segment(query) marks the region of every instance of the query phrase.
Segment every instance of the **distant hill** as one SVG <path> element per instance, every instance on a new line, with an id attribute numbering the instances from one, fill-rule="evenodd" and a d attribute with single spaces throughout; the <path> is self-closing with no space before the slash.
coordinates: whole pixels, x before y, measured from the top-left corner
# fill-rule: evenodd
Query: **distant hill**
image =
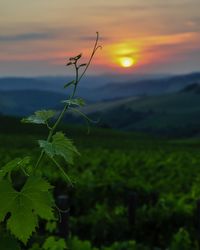
<path id="1" fill-rule="evenodd" d="M 96 120 L 100 120 L 99 126 L 109 127 L 126 130 L 134 130 L 168 134 L 174 133 L 179 134 L 196 133 L 200 133 L 200 73 L 189 74 L 189 75 L 170 77 L 159 78 L 155 79 L 124 83 L 117 83 L 90 89 L 82 88 L 77 95 L 87 99 L 88 105 L 81 110 L 87 114 L 92 118 Z M 62 92 L 54 91 L 62 86 L 56 85 L 55 78 L 48 82 L 47 78 L 43 79 L 21 78 L 5 78 L 0 80 L 0 113 L 4 115 L 20 116 L 25 116 L 31 114 L 35 111 L 42 108 L 46 109 L 50 108 L 59 109 L 61 105 L 60 101 L 66 99 L 69 95 L 69 90 L 62 90 Z M 79 118 L 68 115 L 68 121 L 73 122 L 80 122 Z M 92 103 L 90 97 L 93 96 Z"/>
<path id="2" fill-rule="evenodd" d="M 140 97 L 131 97 L 118 100 L 90 104 L 81 110 L 92 119 L 100 121 L 97 126 L 134 131 L 141 131 L 166 135 L 191 135 L 200 134 L 200 84 L 192 84 L 176 93 L 172 93 L 158 96 Z M 60 108 L 59 106 L 60 100 L 64 100 L 67 96 L 56 93 L 32 90 L 27 90 L 23 91 L 0 91 L 0 113 L 5 115 L 20 116 L 25 116 L 31 114 L 36 110 L 44 108 Z M 81 119 L 76 116 L 68 115 L 65 121 L 79 123 Z"/>
<path id="3" fill-rule="evenodd" d="M 146 96 L 159 95 L 163 94 L 176 92 L 179 91 L 185 87 L 195 82 L 200 83 L 200 73 L 193 73 L 191 74 L 174 76 L 170 77 L 164 77 L 156 79 L 152 78 L 143 80 L 123 82 L 124 83 L 111 83 L 99 88 L 98 90 L 98 94 L 101 99 L 108 99 L 114 97 L 118 97 L 120 98 L 132 96 Z"/>
<path id="4" fill-rule="evenodd" d="M 192 83 L 194 84 L 188 85 L 184 88 L 180 91 L 182 92 L 192 92 L 198 94 L 200 94 L 200 84 L 198 83 Z"/>
<path id="5" fill-rule="evenodd" d="M 42 90 L 46 89 L 46 91 L 49 87 L 49 85 L 48 81 L 43 80 L 34 78 L 20 77 L 7 77 L 3 78 L 0 78 L 0 91 L 4 91 L 25 90 Z"/>
<path id="6" fill-rule="evenodd" d="M 181 91 L 176 93 L 161 95 L 159 96 L 143 97 L 136 99 L 126 98 L 120 101 L 107 102 L 103 106 L 102 103 L 90 105 L 82 110 L 94 119 L 100 119 L 99 126 L 109 127 L 127 130 L 134 130 L 167 134 L 191 134 L 200 133 L 200 85 L 194 84 L 189 87 L 185 88 Z"/>
<path id="7" fill-rule="evenodd" d="M 18 90 L 14 91 L 0 91 L 0 113 L 5 115 L 22 116 L 30 114 L 39 109 L 55 108 L 59 106 L 61 100 L 67 99 L 66 98 L 66 96 L 62 94 L 52 92 L 35 90 Z"/>
<path id="8" fill-rule="evenodd" d="M 99 88 L 104 86 L 111 82 L 123 83 L 129 81 L 133 81 L 135 82 L 143 80 L 154 79 L 159 79 L 167 77 L 170 75 L 158 74 L 112 74 L 103 74 L 99 75 L 87 75 L 81 79 L 81 87 L 95 89 L 95 88 Z M 35 79 L 40 80 L 47 82 L 51 84 L 53 83 L 55 87 L 56 85 L 62 87 L 64 82 L 65 83 L 68 81 L 72 80 L 73 77 L 65 76 L 46 76 L 42 77 L 38 77 Z"/>
<path id="9" fill-rule="evenodd" d="M 200 73 L 195 73 L 191 74 L 176 76 L 167 76 L 161 75 L 157 76 L 151 75 L 145 75 L 140 77 L 136 75 L 119 75 L 111 76 L 113 75 L 88 76 L 84 77 L 79 86 L 78 90 L 77 95 L 82 97 L 86 99 L 91 102 L 103 101 L 113 99 L 120 99 L 128 97 L 143 96 L 161 95 L 162 94 L 171 93 L 179 91 L 185 87 L 195 82 L 200 82 Z M 73 78 L 68 76 L 66 77 L 47 77 L 25 78 L 0 78 L 0 91 L 21 90 L 36 90 L 54 92 L 63 94 L 64 92 L 69 93 L 70 90 L 64 90 L 62 86 Z"/>

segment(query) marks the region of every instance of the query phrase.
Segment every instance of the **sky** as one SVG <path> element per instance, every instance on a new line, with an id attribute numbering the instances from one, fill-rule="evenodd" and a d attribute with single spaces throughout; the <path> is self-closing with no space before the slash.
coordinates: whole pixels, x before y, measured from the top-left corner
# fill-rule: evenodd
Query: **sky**
<path id="1" fill-rule="evenodd" d="M 33 0 L 0 0 L 0 77 L 5 76 L 25 76 L 58 75 L 73 74 L 72 69 L 66 68 L 65 65 L 69 57 L 83 53 L 82 63 L 86 63 L 94 43 L 97 31 L 99 32 L 100 38 L 99 42 L 103 48 L 97 52 L 88 74 L 117 74 L 115 73 L 130 74 L 175 74 L 199 71 L 200 67 L 200 13 L 199 15 L 200 4 L 199 0 L 87 0 Z M 133 59 L 134 63 L 131 67 L 125 68 L 120 65 L 120 60 L 127 57 Z"/>

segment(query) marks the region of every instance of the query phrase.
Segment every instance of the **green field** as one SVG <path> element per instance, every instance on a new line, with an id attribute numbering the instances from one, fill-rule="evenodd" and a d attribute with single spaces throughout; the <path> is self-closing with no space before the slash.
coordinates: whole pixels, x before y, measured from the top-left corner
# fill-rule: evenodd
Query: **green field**
<path id="1" fill-rule="evenodd" d="M 200 221 L 200 212 L 197 208 L 200 196 L 200 139 L 169 139 L 134 133 L 129 133 L 92 128 L 89 135 L 86 128 L 78 127 L 69 127 L 63 126 L 62 130 L 74 140 L 81 155 L 76 158 L 74 166 L 64 167 L 74 183 L 74 188 L 67 185 L 54 166 L 45 159 L 41 167 L 44 175 L 52 180 L 57 186 L 55 194 L 67 194 L 69 198 L 70 216 L 69 222 L 72 250 L 81 249 L 93 249 L 86 240 L 99 249 L 125 250 L 138 249 L 172 249 L 199 249 Z M 11 159 L 20 156 L 30 155 L 33 162 L 37 158 L 39 151 L 37 144 L 37 140 L 45 137 L 43 130 L 32 126 L 20 125 L 19 120 L 4 117 L 1 121 L 0 148 L 0 162 L 2 166 Z M 42 234 L 39 229 L 39 233 L 34 235 L 34 240 L 39 243 L 41 238 L 50 233 L 46 232 Z M 72 244 L 81 244 L 78 249 Z"/>

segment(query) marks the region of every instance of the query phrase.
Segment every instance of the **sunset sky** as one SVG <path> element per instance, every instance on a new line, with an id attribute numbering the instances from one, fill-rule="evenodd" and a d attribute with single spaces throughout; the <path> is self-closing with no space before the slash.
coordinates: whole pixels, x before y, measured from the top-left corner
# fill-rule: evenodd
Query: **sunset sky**
<path id="1" fill-rule="evenodd" d="M 8 76 L 63 75 L 68 73 L 64 65 L 68 57 L 83 52 L 85 61 L 86 60 L 93 45 L 96 31 L 98 31 L 101 37 L 100 42 L 103 47 L 97 54 L 89 73 L 93 74 L 116 73 L 179 73 L 199 71 L 200 67 L 200 0 L 107 0 L 86 0 L 82 1 L 78 0 L 14 0 L 10 1 L 6 0 L 0 0 L 0 76 Z M 130 67 L 126 68 L 121 67 L 120 60 L 127 57 L 133 59 L 134 65 Z"/>

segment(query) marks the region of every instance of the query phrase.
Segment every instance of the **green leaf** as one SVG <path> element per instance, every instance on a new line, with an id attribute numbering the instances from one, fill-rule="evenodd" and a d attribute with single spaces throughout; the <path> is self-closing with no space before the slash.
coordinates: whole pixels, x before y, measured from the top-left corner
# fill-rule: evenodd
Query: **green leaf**
<path id="1" fill-rule="evenodd" d="M 15 237 L 22 241 L 25 245 L 27 241 L 38 224 L 37 217 L 32 211 L 31 209 L 32 209 L 29 199 L 20 195 L 16 195 L 15 201 L 13 203 L 13 208 L 10 209 L 11 215 L 7 222 L 7 227 Z"/>
<path id="2" fill-rule="evenodd" d="M 56 112 L 53 110 L 39 110 L 41 111 L 37 111 L 33 114 L 35 115 L 32 115 L 26 118 L 22 119 L 22 122 L 27 123 L 42 124 L 46 124 L 49 119 L 55 116 Z"/>
<path id="3" fill-rule="evenodd" d="M 62 101 L 62 103 L 66 103 L 70 105 L 71 107 L 71 105 L 75 106 L 79 106 L 80 107 L 85 105 L 85 101 L 81 98 L 76 98 L 78 99 L 66 100 Z"/>
<path id="4" fill-rule="evenodd" d="M 98 250 L 97 248 L 93 248 L 91 244 L 92 243 L 86 240 L 82 241 L 77 238 L 78 237 L 72 237 L 74 238 L 69 238 L 68 242 L 68 246 L 70 250 L 72 249 L 73 250 Z"/>
<path id="5" fill-rule="evenodd" d="M 26 156 L 28 157 L 25 157 L 21 159 L 22 158 L 17 158 L 9 162 L 1 168 L 0 173 L 0 180 L 8 174 L 20 167 L 24 169 L 24 168 L 28 167 L 27 166 L 30 162 L 30 157 Z"/>
<path id="6" fill-rule="evenodd" d="M 67 248 L 66 243 L 64 239 L 56 239 L 55 237 L 51 236 L 47 238 L 43 245 L 43 249 L 46 250 L 66 250 Z"/>
<path id="7" fill-rule="evenodd" d="M 71 85 L 75 84 L 75 80 L 73 80 L 69 82 L 64 85 L 64 88 L 66 88 Z"/>
<path id="8" fill-rule="evenodd" d="M 55 149 L 56 154 L 62 156 L 68 164 L 73 164 L 74 155 L 79 153 L 71 140 L 65 136 L 62 132 L 58 132 L 53 136 L 53 140 L 52 142 Z"/>
<path id="9" fill-rule="evenodd" d="M 4 220 L 6 215 L 10 212 L 10 216 L 7 221 L 7 227 L 11 232 L 17 238 L 26 244 L 27 241 L 36 228 L 38 223 L 38 216 L 44 219 L 50 220 L 54 219 L 53 209 L 54 203 L 51 195 L 49 191 L 51 187 L 49 183 L 45 180 L 40 177 L 32 176 L 27 179 L 25 184 L 20 192 L 16 191 L 12 186 L 7 180 L 2 180 L 0 183 L 0 222 Z"/>
<path id="10" fill-rule="evenodd" d="M 19 158 L 17 158 L 9 162 L 1 168 L 0 173 L 0 179 L 1 179 L 7 174 L 12 171 L 17 167 L 19 162 L 20 162 L 21 159 Z"/>
<path id="11" fill-rule="evenodd" d="M 54 216 L 52 207 L 53 203 L 53 199 L 51 195 L 51 194 L 47 191 L 53 187 L 45 180 L 39 177 L 29 177 L 25 185 L 22 190 L 23 194 L 24 195 L 29 196 L 29 198 L 32 202 L 32 204 L 36 213 L 42 218 L 48 220 L 54 219 Z"/>
<path id="12" fill-rule="evenodd" d="M 41 148 L 43 148 L 47 155 L 51 156 L 49 157 L 54 157 L 56 154 L 55 147 L 54 149 L 53 143 L 49 142 L 45 140 L 40 140 L 38 141 Z"/>
<path id="13" fill-rule="evenodd" d="M 68 164 L 73 164 L 74 155 L 77 154 L 79 154 L 77 150 L 72 141 L 68 138 L 61 132 L 57 132 L 53 137 L 53 138 L 52 142 L 48 142 L 43 140 L 39 140 L 39 144 L 41 148 L 43 148 L 46 153 L 51 157 L 53 157 L 57 155 L 62 156 Z"/>
<path id="14" fill-rule="evenodd" d="M 0 210 L 0 222 L 3 221 L 6 215 L 10 210 L 10 209 L 18 194 L 12 187 L 10 183 L 6 180 L 2 180 L 1 182 L 0 180 L 0 205 L 1 203 Z"/>
<path id="15" fill-rule="evenodd" d="M 45 228 L 46 230 L 47 231 L 51 233 L 55 231 L 56 231 L 57 227 L 57 222 L 55 221 L 48 221 L 46 224 Z"/>

